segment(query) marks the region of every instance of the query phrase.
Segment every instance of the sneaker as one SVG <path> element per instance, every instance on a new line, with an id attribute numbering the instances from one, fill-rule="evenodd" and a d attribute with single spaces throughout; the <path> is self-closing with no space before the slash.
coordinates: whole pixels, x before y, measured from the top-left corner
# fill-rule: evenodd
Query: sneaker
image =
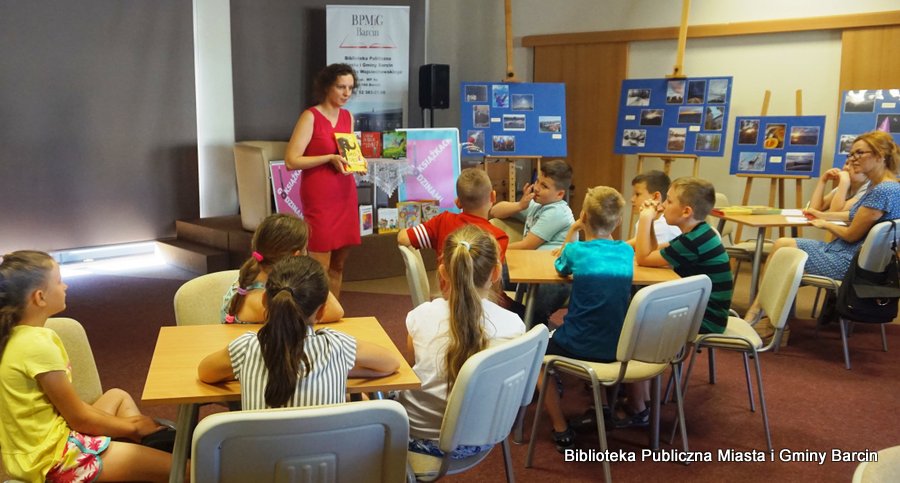
<path id="1" fill-rule="evenodd" d="M 645 408 L 644 410 L 636 414 L 619 419 L 615 419 L 613 422 L 613 426 L 619 429 L 633 427 L 645 427 L 649 425 L 649 417 L 650 415 L 649 408 Z"/>
<path id="2" fill-rule="evenodd" d="M 552 435 L 557 449 L 560 453 L 564 453 L 566 449 L 572 449 L 575 445 L 575 433 L 571 427 L 567 427 L 565 431 L 559 432 L 552 431 Z"/>

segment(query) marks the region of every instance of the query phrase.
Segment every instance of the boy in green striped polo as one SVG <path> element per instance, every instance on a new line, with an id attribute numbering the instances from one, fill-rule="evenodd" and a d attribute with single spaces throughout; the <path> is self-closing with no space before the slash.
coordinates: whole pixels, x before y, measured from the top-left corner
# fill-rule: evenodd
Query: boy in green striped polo
<path id="1" fill-rule="evenodd" d="M 712 281 L 712 291 L 699 333 L 724 333 L 733 292 L 733 279 L 728 256 L 717 233 L 704 221 L 715 203 L 715 190 L 712 184 L 700 178 L 684 177 L 676 180 L 671 184 L 665 201 L 661 203 L 648 199 L 641 207 L 636 240 L 635 259 L 638 264 L 644 266 L 663 266 L 670 265 L 677 274 L 683 277 L 701 274 L 707 275 Z M 653 231 L 653 220 L 661 210 L 668 224 L 678 226 L 683 233 L 668 244 L 657 244 Z"/>

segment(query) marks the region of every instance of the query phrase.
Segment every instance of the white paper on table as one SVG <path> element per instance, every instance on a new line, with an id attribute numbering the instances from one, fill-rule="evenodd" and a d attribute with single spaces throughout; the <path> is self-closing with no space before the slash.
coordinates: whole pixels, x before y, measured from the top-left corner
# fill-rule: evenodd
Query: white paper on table
<path id="1" fill-rule="evenodd" d="M 785 216 L 785 221 L 790 224 L 806 224 L 808 223 L 808 219 L 806 217 L 802 216 L 797 217 L 793 216 Z"/>
<path id="2" fill-rule="evenodd" d="M 783 216 L 787 216 L 794 217 L 803 216 L 803 213 L 801 209 L 783 209 L 782 208 L 781 213 Z"/>
<path id="3" fill-rule="evenodd" d="M 848 222 L 836 220 L 828 220 L 827 223 L 828 223 L 840 226 L 848 226 L 847 223 Z"/>

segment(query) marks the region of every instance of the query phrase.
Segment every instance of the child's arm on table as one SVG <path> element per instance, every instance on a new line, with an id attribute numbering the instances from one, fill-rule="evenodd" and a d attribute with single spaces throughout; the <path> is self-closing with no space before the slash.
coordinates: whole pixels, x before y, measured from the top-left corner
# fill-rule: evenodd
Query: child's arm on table
<path id="1" fill-rule="evenodd" d="M 653 231 L 653 222 L 657 215 L 658 211 L 658 203 L 648 199 L 642 206 L 638 222 L 635 250 L 635 260 L 637 264 L 643 266 L 658 267 L 667 266 L 668 262 L 661 256 L 660 249 L 668 245 L 658 246 Z"/>
<path id="2" fill-rule="evenodd" d="M 198 367 L 198 377 L 202 382 L 211 383 L 215 383 L 234 379 L 234 371 L 231 362 L 230 356 L 227 347 L 205 357 L 200 363 Z"/>
<path id="3" fill-rule="evenodd" d="M 389 375 L 397 371 L 400 366 L 400 357 L 392 351 L 379 345 L 369 342 L 357 339 L 356 362 L 354 366 L 349 373 L 349 377 L 379 377 Z"/>
<path id="4" fill-rule="evenodd" d="M 63 416 L 70 428 L 81 433 L 98 436 L 107 436 L 115 438 L 125 437 L 138 442 L 144 436 L 153 433 L 163 428 L 147 416 L 139 415 L 127 417 L 117 417 L 82 401 L 69 381 L 64 371 L 52 371 L 36 375 L 36 378 L 42 390 L 57 410 Z"/>
<path id="5" fill-rule="evenodd" d="M 323 323 L 338 322 L 344 315 L 344 310 L 335 296 L 329 291 L 321 318 L 318 322 Z"/>

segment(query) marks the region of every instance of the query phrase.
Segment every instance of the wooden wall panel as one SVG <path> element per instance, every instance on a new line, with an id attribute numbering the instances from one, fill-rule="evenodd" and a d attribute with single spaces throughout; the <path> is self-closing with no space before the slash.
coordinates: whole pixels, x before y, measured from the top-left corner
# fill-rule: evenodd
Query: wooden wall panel
<path id="1" fill-rule="evenodd" d="M 568 161 L 573 168 L 575 188 L 571 195 L 570 204 L 574 213 L 578 216 L 587 188 L 599 185 L 607 185 L 622 191 L 623 167 L 623 157 L 613 154 L 618 106 L 622 80 L 626 76 L 628 47 L 626 42 L 617 43 L 561 45 L 534 48 L 534 82 L 562 82 L 566 84 L 566 108 L 568 133 Z"/>
<path id="2" fill-rule="evenodd" d="M 840 90 L 895 88 L 900 86 L 900 26 L 886 26 L 843 30 L 842 39 Z"/>

